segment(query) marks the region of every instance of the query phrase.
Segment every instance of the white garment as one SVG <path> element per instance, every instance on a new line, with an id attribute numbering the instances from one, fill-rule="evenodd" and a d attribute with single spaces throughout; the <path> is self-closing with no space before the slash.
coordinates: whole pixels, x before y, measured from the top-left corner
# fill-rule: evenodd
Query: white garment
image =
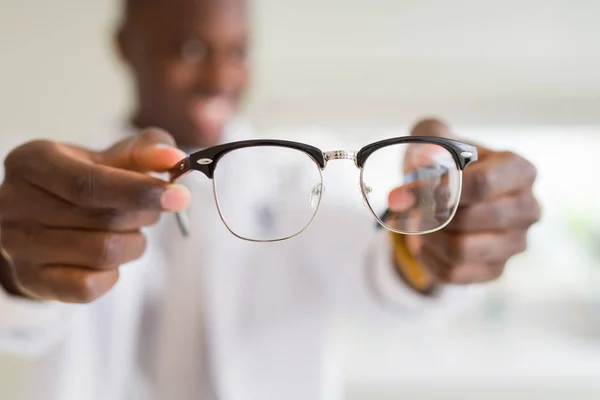
<path id="1" fill-rule="evenodd" d="M 91 305 L 71 305 L 35 302 L 10 297 L 0 290 L 0 350 L 35 360 L 23 399 L 38 400 L 199 399 L 206 400 L 206 380 L 202 378 L 207 373 L 218 400 L 312 400 L 340 398 L 340 382 L 336 379 L 335 362 L 329 349 L 327 331 L 332 313 L 341 305 L 371 315 L 393 309 L 392 319 L 405 320 L 417 317 L 436 317 L 446 307 L 452 304 L 453 288 L 448 288 L 441 300 L 426 300 L 403 285 L 392 269 L 385 231 L 375 229 L 374 220 L 351 189 L 357 185 L 345 185 L 325 175 L 328 188 L 315 223 L 299 237 L 281 243 L 257 244 L 238 240 L 225 229 L 216 212 L 210 180 L 200 173 L 191 173 L 184 178 L 193 195 L 193 203 L 188 211 L 191 222 L 191 237 L 183 239 L 172 215 L 164 215 L 159 225 L 148 230 L 148 250 L 142 259 L 122 266 L 120 283 L 108 294 Z M 237 126 L 231 140 L 250 135 L 247 129 Z M 247 193 L 244 201 L 250 201 L 256 193 Z"/>

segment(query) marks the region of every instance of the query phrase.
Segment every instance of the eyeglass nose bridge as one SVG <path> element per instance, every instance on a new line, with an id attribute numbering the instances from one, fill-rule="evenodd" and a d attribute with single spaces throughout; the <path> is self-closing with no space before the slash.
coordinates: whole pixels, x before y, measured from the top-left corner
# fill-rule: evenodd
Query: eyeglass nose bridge
<path id="1" fill-rule="evenodd" d="M 350 160 L 354 161 L 354 163 L 358 168 L 357 159 L 357 151 L 339 150 L 324 152 L 325 167 L 330 160 Z"/>

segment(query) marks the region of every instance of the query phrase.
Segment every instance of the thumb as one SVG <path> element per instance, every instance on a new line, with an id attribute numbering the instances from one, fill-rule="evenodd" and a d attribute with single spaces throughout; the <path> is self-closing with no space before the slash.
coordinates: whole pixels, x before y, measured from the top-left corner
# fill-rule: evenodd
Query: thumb
<path id="1" fill-rule="evenodd" d="M 431 118 L 429 119 L 423 119 L 414 125 L 411 131 L 411 136 L 439 137 L 456 140 L 460 140 L 473 145 L 477 147 L 478 151 L 478 157 L 480 160 L 494 152 L 490 149 L 474 142 L 459 139 L 453 133 L 449 125 L 443 121 L 435 118 Z"/>
<path id="2" fill-rule="evenodd" d="M 398 212 L 404 212 L 411 209 L 416 203 L 415 189 L 414 185 L 404 185 L 395 188 L 389 193 L 388 198 L 388 207 L 391 211 Z"/>
<path id="3" fill-rule="evenodd" d="M 454 137 L 449 126 L 444 122 L 438 119 L 423 119 L 415 124 L 411 130 L 411 136 L 441 137 L 451 139 L 455 138 Z"/>
<path id="4" fill-rule="evenodd" d="M 167 170 L 187 156 L 184 152 L 176 148 L 175 141 L 171 135 L 162 129 L 150 128 L 142 131 L 136 135 L 121 141 L 97 155 L 96 162 L 112 167 L 140 172 L 163 172 Z"/>

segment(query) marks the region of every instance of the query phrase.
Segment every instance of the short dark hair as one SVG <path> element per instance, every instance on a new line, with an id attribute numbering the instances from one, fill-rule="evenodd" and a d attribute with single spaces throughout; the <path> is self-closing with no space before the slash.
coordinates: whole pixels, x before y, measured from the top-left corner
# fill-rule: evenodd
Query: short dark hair
<path id="1" fill-rule="evenodd" d="M 164 0 L 123 0 L 123 21 L 129 21 L 139 16 L 141 10 L 146 9 L 153 6 L 164 4 L 169 4 L 169 2 Z M 226 4 L 231 4 L 240 5 L 244 7 L 251 1 L 249 0 L 204 0 L 208 2 L 211 1 L 219 1 Z"/>
<path id="2" fill-rule="evenodd" d="M 123 9 L 123 15 L 126 20 L 130 18 L 138 12 L 141 7 L 148 4 L 151 0 L 124 0 Z"/>

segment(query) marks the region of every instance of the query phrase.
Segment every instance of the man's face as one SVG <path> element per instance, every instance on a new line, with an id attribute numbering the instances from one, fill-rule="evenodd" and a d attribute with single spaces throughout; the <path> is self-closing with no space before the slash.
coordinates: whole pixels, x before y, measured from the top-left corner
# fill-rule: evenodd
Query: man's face
<path id="1" fill-rule="evenodd" d="M 181 146 L 209 146 L 217 143 L 225 125 L 236 113 L 248 81 L 247 49 L 248 43 L 246 12 L 242 0 L 155 0 L 156 5 L 136 11 L 121 34 L 122 51 L 132 68 L 137 88 L 138 104 L 136 123 L 143 126 L 154 125 L 168 130 Z"/>

